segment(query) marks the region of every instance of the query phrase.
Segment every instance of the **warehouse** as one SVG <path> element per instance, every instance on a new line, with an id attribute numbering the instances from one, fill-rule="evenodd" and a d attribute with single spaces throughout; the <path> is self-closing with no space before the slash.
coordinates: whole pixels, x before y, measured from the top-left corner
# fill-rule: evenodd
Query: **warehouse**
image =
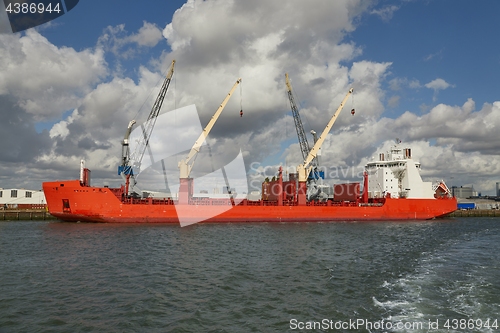
<path id="1" fill-rule="evenodd" d="M 15 189 L 6 189 L 0 188 L 0 210 L 11 209 L 44 209 L 46 206 L 46 202 L 45 197 L 43 191 L 39 190 Z"/>

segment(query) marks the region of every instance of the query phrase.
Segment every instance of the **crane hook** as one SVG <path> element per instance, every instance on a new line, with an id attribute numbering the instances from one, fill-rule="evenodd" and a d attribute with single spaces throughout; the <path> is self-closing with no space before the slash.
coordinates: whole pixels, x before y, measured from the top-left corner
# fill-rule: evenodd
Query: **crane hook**
<path id="1" fill-rule="evenodd" d="M 240 117 L 244 116 L 243 115 L 243 110 L 240 110 Z"/>
<path id="2" fill-rule="evenodd" d="M 354 117 L 355 111 L 354 107 L 351 111 L 351 115 L 353 115 Z"/>

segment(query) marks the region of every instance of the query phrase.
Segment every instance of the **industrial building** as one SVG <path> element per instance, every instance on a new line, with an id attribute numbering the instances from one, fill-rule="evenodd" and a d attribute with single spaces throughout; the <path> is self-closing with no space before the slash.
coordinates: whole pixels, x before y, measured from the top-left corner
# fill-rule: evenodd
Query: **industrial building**
<path id="1" fill-rule="evenodd" d="M 475 191 L 472 185 L 468 186 L 459 186 L 461 187 L 453 186 L 452 191 L 453 195 L 457 198 L 458 202 L 458 210 L 471 210 L 471 209 L 488 210 L 494 209 L 495 210 L 500 209 L 500 182 L 496 182 L 496 190 L 494 195 L 492 196 L 487 195 L 483 196 L 479 192 Z"/>
<path id="2" fill-rule="evenodd" d="M 42 209 L 46 207 L 46 202 L 45 197 L 43 191 L 39 190 L 15 189 L 6 189 L 0 188 L 0 209 Z"/>
<path id="3" fill-rule="evenodd" d="M 472 185 L 470 186 L 459 186 L 461 187 L 453 186 L 452 189 L 452 194 L 457 198 L 463 198 L 476 197 L 478 196 L 478 192 L 474 190 L 473 186 Z"/>

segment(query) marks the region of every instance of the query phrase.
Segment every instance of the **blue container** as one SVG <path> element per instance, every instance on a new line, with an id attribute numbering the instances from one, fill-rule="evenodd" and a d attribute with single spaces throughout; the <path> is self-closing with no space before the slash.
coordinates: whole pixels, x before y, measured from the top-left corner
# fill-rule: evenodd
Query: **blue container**
<path id="1" fill-rule="evenodd" d="M 458 209 L 461 210 L 468 210 L 475 209 L 475 203 L 458 203 L 457 206 Z"/>

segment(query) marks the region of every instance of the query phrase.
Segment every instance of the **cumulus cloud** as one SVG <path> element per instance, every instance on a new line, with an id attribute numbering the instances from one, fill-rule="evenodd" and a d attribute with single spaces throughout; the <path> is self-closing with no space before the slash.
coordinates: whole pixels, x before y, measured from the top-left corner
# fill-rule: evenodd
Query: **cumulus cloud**
<path id="1" fill-rule="evenodd" d="M 444 80 L 440 78 L 438 78 L 424 85 L 427 88 L 434 90 L 433 102 L 437 100 L 438 91 L 443 90 L 447 89 L 451 87 L 453 88 L 455 86 L 448 83 Z"/>
<path id="2" fill-rule="evenodd" d="M 129 58 L 133 57 L 141 50 L 136 47 L 146 48 L 147 47 L 154 47 L 163 39 L 161 30 L 154 24 L 144 21 L 142 26 L 136 34 L 129 34 L 125 28 L 125 24 L 121 24 L 116 26 L 108 26 L 98 41 L 98 45 L 104 49 L 111 52 L 116 56 L 122 58 Z"/>
<path id="3" fill-rule="evenodd" d="M 0 95 L 9 95 L 15 97 L 18 101 L 18 105 L 37 120 L 43 120 L 58 117 L 66 110 L 76 107 L 83 96 L 91 90 L 93 85 L 105 76 L 107 71 L 102 50 L 98 49 L 88 49 L 78 52 L 74 49 L 65 47 L 57 48 L 35 30 L 30 28 L 25 35 L 10 35 L 4 34 L 0 35 L 0 91 Z"/>
<path id="4" fill-rule="evenodd" d="M 163 30 L 146 21 L 136 33 L 127 32 L 124 25 L 108 27 L 97 42 L 97 47 L 79 51 L 66 47 L 57 47 L 34 30 L 22 35 L 0 35 L 0 56 L 9 61 L 0 63 L 0 112 L 9 113 L 12 126 L 0 122 L 6 140 L 17 131 L 29 137 L 12 151 L 0 150 L 0 161 L 16 167 L 18 174 L 9 173 L 19 180 L 29 173 L 36 179 L 76 178 L 80 158 L 86 158 L 96 184 L 118 185 L 121 181 L 116 175 L 116 167 L 120 161 L 120 144 L 130 119 L 145 120 L 163 79 L 162 75 L 173 59 L 177 60 L 174 81 L 164 103 L 163 111 L 196 104 L 202 127 L 206 125 L 239 76 L 243 81 L 234 93 L 208 138 L 210 145 L 204 147 L 193 172 L 208 172 L 230 162 L 242 150 L 248 171 L 253 163 L 282 161 L 288 165 L 297 165 L 302 159 L 285 89 L 285 72 L 290 74 L 306 133 L 313 129 L 320 133 L 351 86 L 355 90 L 322 147 L 322 163 L 326 166 L 350 167 L 357 172 L 378 152 L 389 149 L 397 136 L 413 149 L 414 157 L 422 162 L 424 179 L 438 179 L 454 175 L 454 181 L 473 182 L 468 168 L 474 168 L 473 176 L 486 185 L 489 174 L 497 171 L 500 139 L 495 130 L 500 124 L 500 102 L 485 104 L 478 111 L 472 99 L 458 106 L 420 102 L 425 112 L 408 111 L 392 119 L 384 117 L 385 103 L 394 109 L 399 106 L 404 89 L 422 89 L 419 78 L 396 78 L 390 72 L 393 63 L 364 60 L 361 47 L 344 37 L 356 29 L 355 23 L 361 14 L 370 13 L 389 19 L 398 8 L 394 6 L 372 10 L 370 2 L 345 0 L 317 2 L 315 6 L 300 0 L 282 2 L 259 0 L 250 2 L 242 0 L 206 1 L 188 0 L 175 14 Z M 119 57 L 134 57 L 138 50 L 156 46 L 164 37 L 171 48 L 145 67 L 136 68 L 136 80 L 123 75 L 112 77 L 104 56 L 115 54 Z M 437 92 L 454 86 L 440 78 L 422 85 Z M 49 130 L 37 132 L 34 126 L 37 120 L 58 119 Z M 352 108 L 357 110 L 353 117 L 348 110 Z M 21 159 L 20 151 L 29 151 Z M 169 167 L 176 168 L 175 160 Z M 268 169 L 277 170 L 276 164 Z"/>
<path id="5" fill-rule="evenodd" d="M 153 47 L 157 45 L 160 40 L 162 40 L 162 33 L 160 29 L 154 24 L 148 23 L 149 22 L 144 22 L 143 26 L 139 29 L 138 33 L 130 36 L 129 38 L 131 42 L 134 42 L 141 46 Z"/>
<path id="6" fill-rule="evenodd" d="M 416 89 L 421 87 L 421 85 L 419 81 L 417 80 L 411 80 L 409 83 L 409 87 L 413 89 Z"/>
<path id="7" fill-rule="evenodd" d="M 114 78 L 107 82 L 109 70 L 104 59 L 105 51 L 99 47 L 77 51 L 72 48 L 55 46 L 35 30 L 31 29 L 21 34 L 0 35 L 0 70 L 0 115 L 3 120 L 0 124 L 0 135 L 6 144 L 0 148 L 0 174 L 9 176 L 3 186 L 9 183 L 17 187 L 26 182 L 40 182 L 51 178 L 60 179 L 61 175 L 70 174 L 81 158 L 88 158 L 89 166 L 94 168 L 94 175 L 113 176 L 111 172 L 119 162 L 120 141 L 129 120 L 133 119 L 141 108 L 150 108 L 159 88 L 153 89 L 161 79 L 161 75 L 142 67 L 138 69 L 138 83 L 129 78 Z M 47 130 L 36 129 L 36 122 L 50 123 L 54 119 L 60 119 Z M 138 33 L 147 36 L 149 27 L 145 24 L 146 30 Z M 45 177 L 41 169 L 46 171 Z M 170 102 L 166 99 L 165 106 Z M 39 188 L 38 184 L 31 187 Z"/>
<path id="8" fill-rule="evenodd" d="M 442 90 L 444 90 L 450 87 L 454 87 L 455 86 L 448 83 L 444 80 L 440 78 L 438 78 L 424 85 L 426 87 L 435 91 Z"/>
<path id="9" fill-rule="evenodd" d="M 394 108 L 398 106 L 400 101 L 400 96 L 394 95 L 389 98 L 388 103 L 387 103 L 389 107 Z"/>
<path id="10" fill-rule="evenodd" d="M 398 77 L 390 80 L 389 81 L 389 88 L 394 91 L 399 91 L 407 87 L 411 89 L 417 89 L 421 88 L 421 85 L 419 81 L 415 79 L 411 80 L 407 78 L 403 77 Z"/>
<path id="11" fill-rule="evenodd" d="M 370 14 L 379 16 L 383 21 L 389 21 L 393 16 L 396 11 L 401 7 L 393 5 L 391 6 L 387 6 L 383 8 L 379 9 L 373 9 L 370 13 Z"/>

